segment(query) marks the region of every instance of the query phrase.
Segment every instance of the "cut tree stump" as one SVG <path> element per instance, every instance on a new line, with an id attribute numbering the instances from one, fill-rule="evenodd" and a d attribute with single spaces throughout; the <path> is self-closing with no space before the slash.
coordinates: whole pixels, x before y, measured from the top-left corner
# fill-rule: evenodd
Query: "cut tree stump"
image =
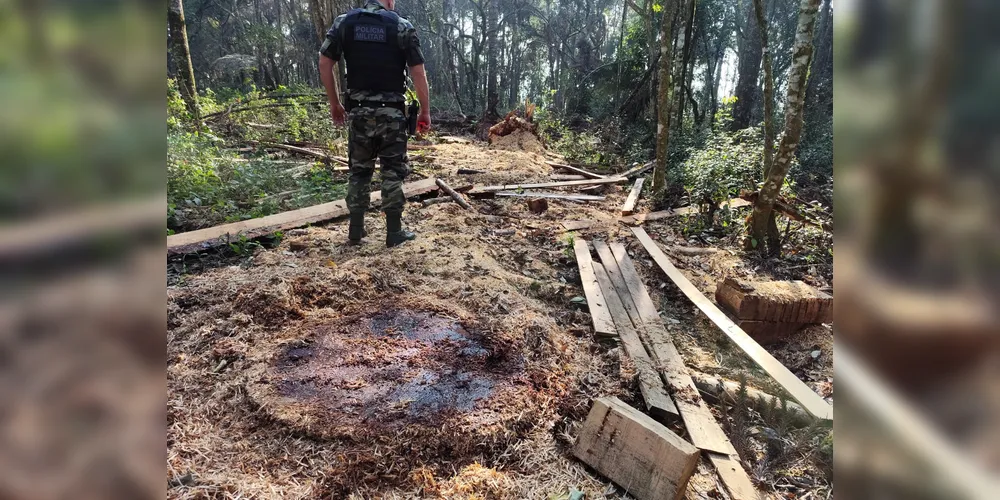
<path id="1" fill-rule="evenodd" d="M 632 214 L 639 199 L 644 181 L 644 178 L 640 178 L 636 180 L 634 185 L 621 210 L 622 215 L 626 215 L 627 216 Z"/>
<path id="2" fill-rule="evenodd" d="M 532 213 L 539 214 L 543 213 L 548 210 L 548 201 L 544 198 L 533 198 L 526 201 L 529 209 Z"/>
<path id="3" fill-rule="evenodd" d="M 684 495 L 688 481 L 696 469 L 700 454 L 699 450 L 666 427 L 614 397 L 605 397 L 595 401 L 581 430 L 573 450 L 575 456 L 618 485 L 639 500 L 681 499 Z"/>

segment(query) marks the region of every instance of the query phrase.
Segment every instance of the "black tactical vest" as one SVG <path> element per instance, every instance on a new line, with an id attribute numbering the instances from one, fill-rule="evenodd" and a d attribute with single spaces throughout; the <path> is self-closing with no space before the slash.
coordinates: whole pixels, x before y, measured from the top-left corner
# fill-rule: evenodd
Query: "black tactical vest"
<path id="1" fill-rule="evenodd" d="M 342 25 L 348 84 L 349 90 L 365 90 L 404 93 L 406 61 L 404 52 L 399 48 L 398 33 L 399 16 L 390 10 L 367 11 L 363 9 L 355 9 L 348 13 Z"/>

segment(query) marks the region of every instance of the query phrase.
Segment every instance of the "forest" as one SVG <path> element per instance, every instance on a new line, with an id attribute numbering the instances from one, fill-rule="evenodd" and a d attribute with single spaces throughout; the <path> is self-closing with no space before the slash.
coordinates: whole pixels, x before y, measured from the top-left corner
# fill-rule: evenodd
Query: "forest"
<path id="1" fill-rule="evenodd" d="M 320 74 L 320 47 L 336 16 L 365 3 L 359 0 L 171 0 L 168 7 L 167 70 L 168 498 L 342 498 L 830 498 L 833 494 L 833 0 L 398 0 L 393 9 L 416 27 L 429 83 L 432 129 L 409 137 L 404 220 L 417 239 L 389 249 L 380 243 L 389 225 L 374 202 L 365 217 L 368 238 L 348 246 L 345 196 L 352 166 L 347 127 L 334 125 Z M 621 425 L 609 435 L 594 429 L 599 425 Z M 370 194 L 379 200 L 379 173 Z"/>

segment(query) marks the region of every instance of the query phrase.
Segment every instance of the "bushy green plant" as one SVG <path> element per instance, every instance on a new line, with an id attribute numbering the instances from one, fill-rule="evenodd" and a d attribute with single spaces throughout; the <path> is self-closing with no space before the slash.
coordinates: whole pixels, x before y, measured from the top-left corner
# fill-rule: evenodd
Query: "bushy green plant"
<path id="1" fill-rule="evenodd" d="M 732 133 L 718 132 L 709 138 L 703 147 L 691 150 L 690 155 L 683 164 L 681 169 L 686 190 L 692 203 L 700 205 L 703 213 L 714 213 L 715 208 L 722 202 L 739 195 L 742 190 L 754 191 L 762 177 L 763 137 L 759 129 L 750 128 Z"/>

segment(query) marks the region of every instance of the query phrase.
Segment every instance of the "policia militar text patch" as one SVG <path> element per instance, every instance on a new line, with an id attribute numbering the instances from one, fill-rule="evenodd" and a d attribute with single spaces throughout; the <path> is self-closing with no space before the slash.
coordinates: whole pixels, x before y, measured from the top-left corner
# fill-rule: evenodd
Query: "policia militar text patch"
<path id="1" fill-rule="evenodd" d="M 359 24 L 354 26 L 354 41 L 371 42 L 380 42 L 385 43 L 387 40 L 386 26 L 373 25 Z"/>

